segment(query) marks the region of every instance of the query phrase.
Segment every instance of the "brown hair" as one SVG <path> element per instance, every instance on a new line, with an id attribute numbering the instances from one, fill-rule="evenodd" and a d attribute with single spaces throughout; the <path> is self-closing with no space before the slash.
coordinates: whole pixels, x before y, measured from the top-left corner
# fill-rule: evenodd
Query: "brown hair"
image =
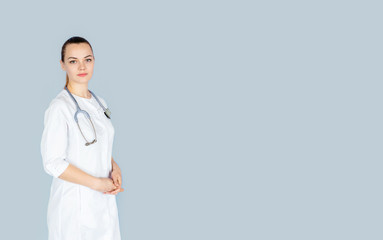
<path id="1" fill-rule="evenodd" d="M 61 52 L 61 59 L 64 64 L 64 61 L 66 48 L 68 44 L 72 44 L 87 43 L 90 47 L 93 53 L 93 50 L 91 44 L 84 38 L 78 36 L 74 36 L 70 38 L 63 44 Z M 66 87 L 69 81 L 68 75 L 66 73 L 66 83 L 65 85 Z"/>

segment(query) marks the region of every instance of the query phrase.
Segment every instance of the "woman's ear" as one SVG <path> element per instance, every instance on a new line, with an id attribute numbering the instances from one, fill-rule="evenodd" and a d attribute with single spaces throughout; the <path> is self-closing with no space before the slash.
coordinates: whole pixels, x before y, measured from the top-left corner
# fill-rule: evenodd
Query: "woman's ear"
<path id="1" fill-rule="evenodd" d="M 60 60 L 60 64 L 63 71 L 64 70 L 65 72 L 64 63 L 61 61 L 63 60 Z"/>

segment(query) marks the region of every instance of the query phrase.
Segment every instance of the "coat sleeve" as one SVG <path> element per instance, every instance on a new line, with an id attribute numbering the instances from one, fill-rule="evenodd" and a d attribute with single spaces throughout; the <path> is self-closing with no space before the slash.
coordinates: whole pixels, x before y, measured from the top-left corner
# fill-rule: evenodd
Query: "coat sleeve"
<path id="1" fill-rule="evenodd" d="M 53 101 L 45 112 L 44 119 L 44 128 L 41 141 L 41 153 L 45 172 L 54 177 L 57 178 L 65 171 L 69 164 L 66 160 L 67 154 L 68 128 L 63 111 L 63 103 L 58 101 Z"/>

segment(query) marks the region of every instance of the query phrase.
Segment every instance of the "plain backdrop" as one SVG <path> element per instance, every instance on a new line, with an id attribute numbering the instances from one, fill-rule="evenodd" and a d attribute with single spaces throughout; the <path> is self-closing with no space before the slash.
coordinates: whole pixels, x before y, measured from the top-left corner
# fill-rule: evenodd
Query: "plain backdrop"
<path id="1" fill-rule="evenodd" d="M 0 2 L 1 134 L 0 142 L 2 156 L 0 177 L 2 190 L 0 202 L 1 239 L 47 239 L 46 213 L 52 177 L 43 171 L 40 149 L 44 110 L 65 84 L 65 74 L 59 66 L 61 46 L 71 36 L 82 36 L 91 43 L 96 57 L 94 74 L 88 87 L 106 100 L 112 112 L 112 122 L 115 128 L 113 156 L 122 169 L 125 192 L 117 194 L 122 240 L 296 240 L 383 239 L 382 179 L 382 37 L 381 24 L 383 20 L 381 1 L 251 1 L 237 0 L 147 1 L 4 1 Z"/>

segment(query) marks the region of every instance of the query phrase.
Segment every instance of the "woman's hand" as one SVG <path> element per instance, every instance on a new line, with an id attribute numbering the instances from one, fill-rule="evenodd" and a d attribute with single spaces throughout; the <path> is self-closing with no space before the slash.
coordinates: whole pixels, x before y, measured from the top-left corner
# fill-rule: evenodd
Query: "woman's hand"
<path id="1" fill-rule="evenodd" d="M 96 178 L 96 181 L 95 181 L 93 186 L 92 189 L 101 192 L 111 192 L 117 189 L 117 186 L 114 184 L 112 179 L 108 178 Z"/>
<path id="2" fill-rule="evenodd" d="M 110 175 L 112 179 L 114 184 L 117 188 L 111 191 L 109 191 L 103 192 L 106 194 L 110 194 L 115 195 L 120 192 L 123 192 L 124 190 L 125 189 L 121 188 L 122 181 L 121 172 L 119 168 L 115 168 L 111 173 L 111 175 Z"/>
<path id="3" fill-rule="evenodd" d="M 111 158 L 112 170 L 110 174 L 111 179 L 112 179 L 114 184 L 117 188 L 113 190 L 104 192 L 104 194 L 110 194 L 115 195 L 120 192 L 123 192 L 124 190 L 122 187 L 121 189 L 122 181 L 121 171 L 118 165 L 114 160 L 112 156 Z"/>
<path id="4" fill-rule="evenodd" d="M 121 187 L 122 182 L 122 178 L 120 169 L 116 169 L 111 172 L 111 177 L 114 183 L 117 187 Z"/>

